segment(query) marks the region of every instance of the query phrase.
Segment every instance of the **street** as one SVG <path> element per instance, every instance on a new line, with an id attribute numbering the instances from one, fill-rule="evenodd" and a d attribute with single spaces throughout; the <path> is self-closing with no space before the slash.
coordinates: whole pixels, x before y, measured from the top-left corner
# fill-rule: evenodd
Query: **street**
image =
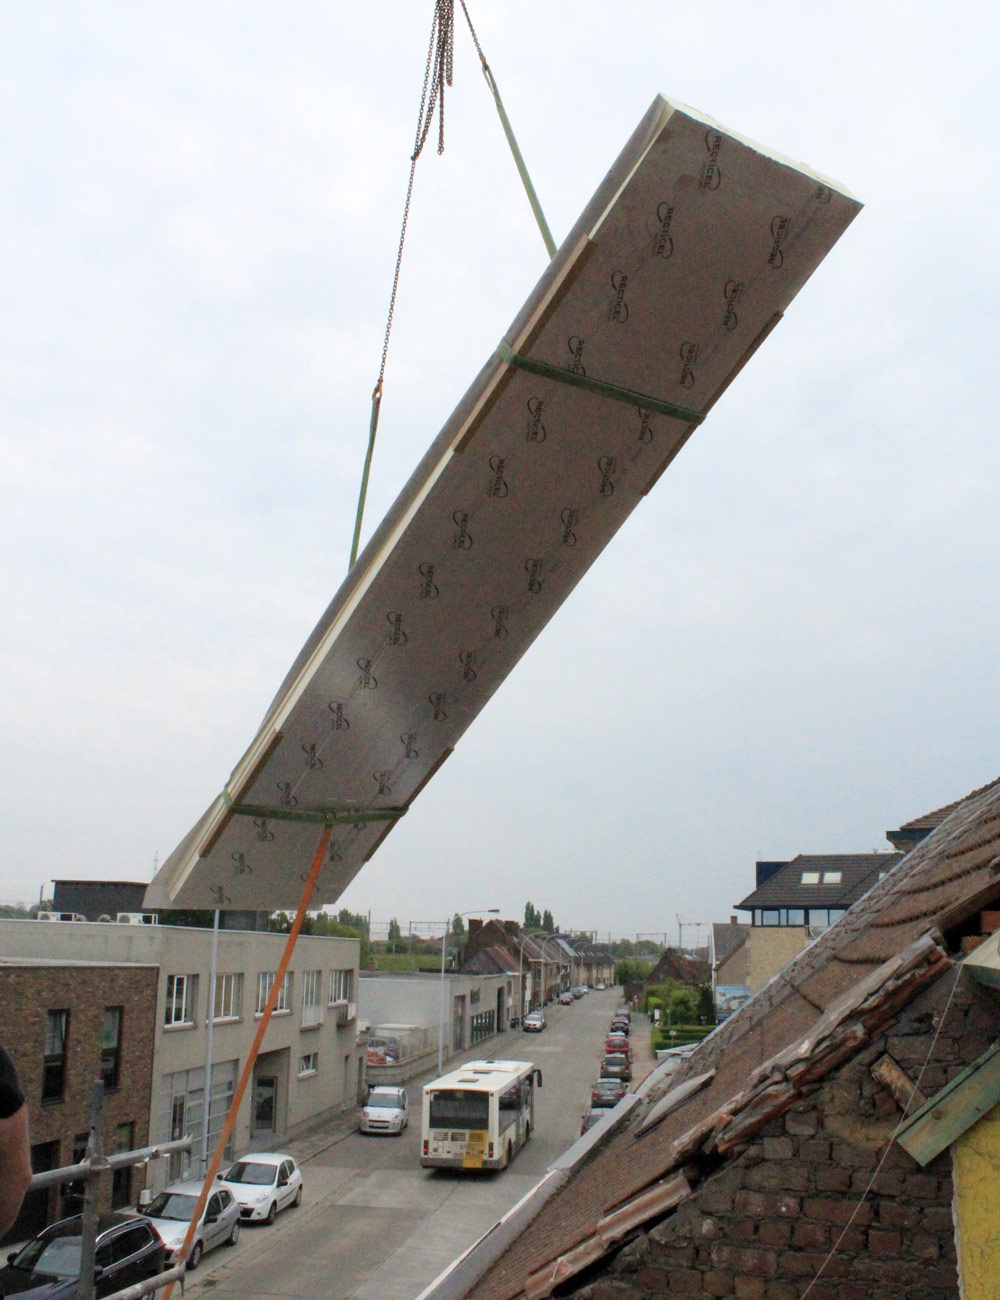
<path id="1" fill-rule="evenodd" d="M 547 1168 L 579 1135 L 581 1117 L 589 1106 L 589 1086 L 598 1073 L 606 1029 L 620 998 L 616 991 L 591 992 L 571 1006 L 546 1007 L 548 1027 L 541 1035 L 513 1031 L 446 1062 L 446 1068 L 487 1055 L 532 1061 L 543 1070 L 543 1086 L 536 1098 L 536 1133 L 505 1172 L 482 1174 L 425 1170 L 419 1164 L 421 1087 L 433 1074 L 409 1083 L 410 1123 L 401 1137 L 350 1135 L 303 1163 L 304 1199 L 301 1208 L 286 1210 L 272 1226 L 244 1226 L 238 1246 L 209 1254 L 187 1284 L 186 1295 L 254 1300 L 258 1297 L 327 1297 L 331 1300 L 410 1300 L 532 1188 Z"/>

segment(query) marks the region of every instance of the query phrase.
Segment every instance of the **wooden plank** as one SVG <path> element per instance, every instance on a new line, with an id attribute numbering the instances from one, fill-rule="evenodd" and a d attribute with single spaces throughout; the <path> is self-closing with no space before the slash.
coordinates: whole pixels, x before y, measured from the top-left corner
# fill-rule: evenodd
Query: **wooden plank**
<path id="1" fill-rule="evenodd" d="M 1000 1045 L 995 1045 L 931 1099 L 903 1126 L 896 1140 L 921 1166 L 925 1165 L 971 1127 L 1000 1101 Z"/>

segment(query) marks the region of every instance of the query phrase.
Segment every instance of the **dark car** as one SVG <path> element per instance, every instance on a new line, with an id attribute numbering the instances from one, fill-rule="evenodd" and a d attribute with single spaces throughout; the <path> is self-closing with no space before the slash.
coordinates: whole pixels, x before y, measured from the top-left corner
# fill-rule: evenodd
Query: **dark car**
<path id="1" fill-rule="evenodd" d="M 627 1081 L 631 1080 L 631 1069 L 628 1056 L 621 1053 L 610 1053 L 605 1055 L 602 1064 L 600 1073 L 602 1078 L 617 1078 Z"/>
<path id="2" fill-rule="evenodd" d="M 77 1215 L 48 1227 L 19 1250 L 9 1255 L 7 1265 L 0 1270 L 0 1295 L 7 1297 L 17 1294 L 25 1300 L 73 1300 L 80 1280 L 82 1216 Z M 158 1274 L 164 1268 L 165 1246 L 149 1221 L 117 1213 L 99 1217 L 95 1262 L 96 1296 L 103 1297 Z"/>
<path id="3" fill-rule="evenodd" d="M 619 1032 L 628 1036 L 630 1033 L 630 1021 L 621 1017 L 616 1017 L 611 1020 L 610 1032 Z"/>
<path id="4" fill-rule="evenodd" d="M 606 1108 L 614 1106 L 627 1092 L 627 1084 L 623 1079 L 616 1077 L 603 1077 L 591 1084 L 591 1108 Z"/>

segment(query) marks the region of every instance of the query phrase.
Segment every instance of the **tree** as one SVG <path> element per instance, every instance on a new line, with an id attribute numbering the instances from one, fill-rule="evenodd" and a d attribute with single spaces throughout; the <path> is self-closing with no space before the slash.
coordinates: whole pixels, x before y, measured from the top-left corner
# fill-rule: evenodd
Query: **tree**
<path id="1" fill-rule="evenodd" d="M 524 911 L 524 928 L 528 931 L 541 928 L 541 917 L 533 905 L 530 901 L 526 903 Z"/>
<path id="2" fill-rule="evenodd" d="M 465 927 L 462 916 L 456 912 L 452 920 L 451 927 L 451 935 L 464 940 L 465 934 Z"/>
<path id="3" fill-rule="evenodd" d="M 341 908 L 337 918 L 340 923 L 346 925 L 353 927 L 363 934 L 367 935 L 368 929 L 368 921 L 366 915 L 353 913 L 345 908 Z"/>
<path id="4" fill-rule="evenodd" d="M 393 942 L 400 940 L 402 936 L 401 931 L 401 927 L 396 917 L 390 919 L 388 926 L 388 941 Z"/>
<path id="5" fill-rule="evenodd" d="M 556 928 L 551 911 L 548 909 L 544 909 L 541 920 L 541 928 L 547 933 L 551 934 L 555 932 Z"/>

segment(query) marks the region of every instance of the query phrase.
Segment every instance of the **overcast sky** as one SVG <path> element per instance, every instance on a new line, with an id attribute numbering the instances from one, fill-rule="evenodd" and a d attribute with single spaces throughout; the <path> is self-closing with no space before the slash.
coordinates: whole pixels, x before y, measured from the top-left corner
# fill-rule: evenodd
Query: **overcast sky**
<path id="1" fill-rule="evenodd" d="M 631 936 L 724 919 L 754 886 L 754 859 L 888 848 L 883 832 L 997 777 L 998 629 L 997 145 L 995 5 L 718 3 L 467 0 L 558 243 L 658 91 L 840 181 L 867 205 L 763 347 L 507 681 L 404 820 L 340 902 L 380 920 L 425 921 L 481 906 L 519 917 L 528 898 L 563 925 Z M 57 876 L 146 880 L 223 786 L 298 649 L 345 574 L 430 25 L 431 1 L 10 3 L 0 9 L 2 520 L 4 834 L 0 851 L 0 901 L 31 901 Z M 429 149 L 419 165 L 364 533 L 368 537 L 540 276 L 547 261 L 463 23 L 458 30 L 444 157 Z"/>

